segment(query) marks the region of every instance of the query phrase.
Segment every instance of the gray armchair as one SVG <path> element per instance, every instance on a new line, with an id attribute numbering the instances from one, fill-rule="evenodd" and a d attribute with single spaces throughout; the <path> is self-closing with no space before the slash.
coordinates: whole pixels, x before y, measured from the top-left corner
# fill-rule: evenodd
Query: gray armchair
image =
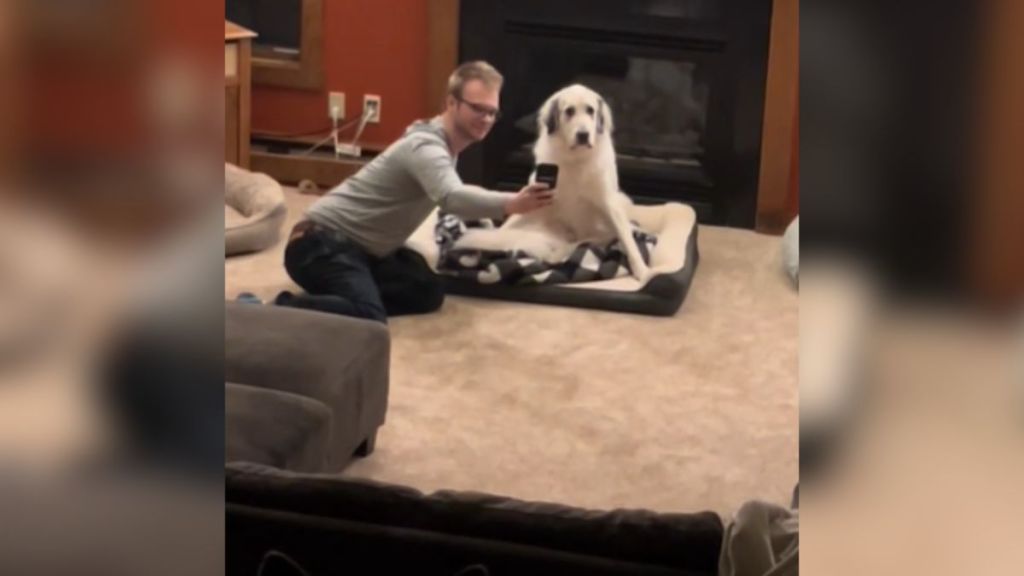
<path id="1" fill-rule="evenodd" d="M 302 472 L 339 471 L 356 455 L 367 456 L 373 451 L 378 427 L 384 423 L 388 400 L 390 341 L 386 326 L 375 322 L 298 309 L 227 302 L 225 306 L 225 461 L 249 461 Z"/>

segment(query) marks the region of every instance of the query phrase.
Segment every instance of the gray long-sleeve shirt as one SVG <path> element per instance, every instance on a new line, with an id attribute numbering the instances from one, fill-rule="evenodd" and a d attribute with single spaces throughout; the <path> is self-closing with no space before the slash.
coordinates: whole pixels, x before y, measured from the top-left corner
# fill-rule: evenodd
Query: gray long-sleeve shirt
<path id="1" fill-rule="evenodd" d="M 315 202 L 306 212 L 307 219 L 341 232 L 376 256 L 384 256 L 402 246 L 436 206 L 466 219 L 501 218 L 510 195 L 462 183 L 455 169 L 456 158 L 451 152 L 439 116 L 429 121 L 419 121 L 409 126 L 404 135 L 364 167 Z"/>

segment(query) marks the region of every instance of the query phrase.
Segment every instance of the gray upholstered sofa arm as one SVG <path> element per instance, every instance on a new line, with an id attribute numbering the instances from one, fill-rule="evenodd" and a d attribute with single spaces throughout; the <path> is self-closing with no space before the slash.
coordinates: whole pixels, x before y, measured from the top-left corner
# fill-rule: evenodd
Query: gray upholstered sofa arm
<path id="1" fill-rule="evenodd" d="M 227 302 L 225 310 L 225 382 L 284 392 L 313 399 L 327 406 L 331 416 L 324 466 L 328 471 L 343 468 L 357 450 L 364 455 L 372 451 L 378 427 L 384 423 L 388 400 L 390 341 L 387 327 L 377 322 L 290 308 Z M 284 418 L 285 410 L 280 414 L 267 414 L 267 419 Z"/>

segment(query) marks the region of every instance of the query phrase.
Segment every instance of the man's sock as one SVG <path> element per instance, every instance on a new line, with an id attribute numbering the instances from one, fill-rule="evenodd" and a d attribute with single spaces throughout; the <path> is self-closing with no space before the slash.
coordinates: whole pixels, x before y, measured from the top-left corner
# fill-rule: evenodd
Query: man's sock
<path id="1" fill-rule="evenodd" d="M 235 300 L 237 302 L 251 304 L 263 304 L 262 300 L 254 294 L 250 292 L 243 292 L 238 294 Z"/>
<path id="2" fill-rule="evenodd" d="M 287 306 L 295 296 L 292 292 L 288 291 L 281 291 L 275 298 L 273 304 L 280 306 Z"/>

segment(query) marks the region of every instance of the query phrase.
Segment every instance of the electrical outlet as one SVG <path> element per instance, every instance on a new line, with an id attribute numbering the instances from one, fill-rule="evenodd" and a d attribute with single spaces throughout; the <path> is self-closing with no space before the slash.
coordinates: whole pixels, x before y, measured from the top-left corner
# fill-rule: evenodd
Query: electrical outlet
<path id="1" fill-rule="evenodd" d="M 378 95 L 366 94 L 364 97 L 364 104 L 363 108 L 365 113 L 369 110 L 369 114 L 367 122 L 372 123 L 380 123 L 381 107 L 381 97 Z"/>
<path id="2" fill-rule="evenodd" d="M 337 120 L 343 120 L 345 117 L 345 94 L 342 92 L 329 92 L 328 111 L 328 117 L 334 119 L 335 119 L 335 111 L 337 111 Z"/>

